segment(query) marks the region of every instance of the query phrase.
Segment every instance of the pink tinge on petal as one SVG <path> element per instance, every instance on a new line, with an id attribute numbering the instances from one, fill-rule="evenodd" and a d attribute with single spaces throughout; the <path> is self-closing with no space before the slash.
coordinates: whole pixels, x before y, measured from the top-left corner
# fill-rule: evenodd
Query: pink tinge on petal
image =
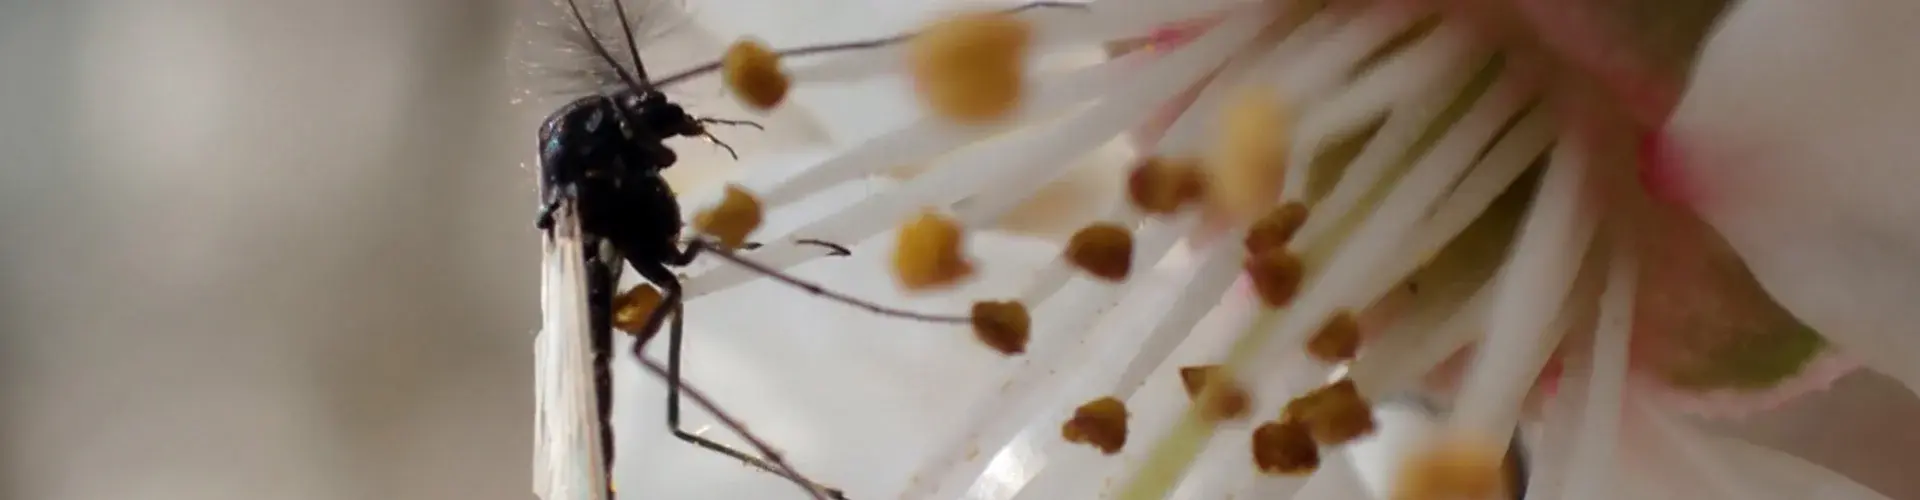
<path id="1" fill-rule="evenodd" d="M 1643 391 L 1670 407 L 1701 417 L 1721 419 L 1737 419 L 1753 414 L 1774 409 L 1805 395 L 1826 390 L 1840 378 L 1851 373 L 1861 366 L 1856 360 L 1828 351 L 1808 363 L 1799 374 L 1770 388 L 1759 390 L 1736 390 L 1730 389 L 1704 392 L 1677 389 L 1657 381 L 1653 376 L 1633 376 L 1630 381 L 1633 390 Z"/>
<path id="2" fill-rule="evenodd" d="M 1159 109 L 1145 122 L 1130 133 L 1133 146 L 1144 151 L 1149 149 L 1157 142 L 1171 124 L 1195 102 L 1200 91 L 1212 77 L 1203 79 L 1170 100 Z M 1145 39 L 1146 45 L 1140 49 L 1153 52 L 1157 56 L 1185 45 L 1224 19 L 1216 16 L 1206 18 L 1170 23 L 1157 28 Z"/>
<path id="3" fill-rule="evenodd" d="M 1639 180 L 1648 195 L 1660 202 L 1684 206 L 1690 198 L 1693 190 L 1687 184 L 1682 166 L 1682 157 L 1674 142 L 1662 132 L 1651 132 L 1642 137 L 1639 147 Z"/>
<path id="4" fill-rule="evenodd" d="M 1198 20 L 1184 21 L 1161 26 L 1152 31 L 1147 38 L 1148 50 L 1166 51 L 1178 48 L 1198 37 L 1199 34 L 1217 24 L 1218 20 L 1209 19 L 1207 20 Z"/>

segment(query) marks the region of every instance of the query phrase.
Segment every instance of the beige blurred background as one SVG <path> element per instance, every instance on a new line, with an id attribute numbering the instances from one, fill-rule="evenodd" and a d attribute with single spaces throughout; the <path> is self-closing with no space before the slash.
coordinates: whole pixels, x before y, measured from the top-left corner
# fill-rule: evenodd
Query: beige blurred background
<path id="1" fill-rule="evenodd" d="M 0 0 L 0 288 L 0 499 L 64 500 L 389 499 L 528 499 L 531 333 L 536 317 L 531 159 L 533 132 L 548 104 L 510 104 L 518 85 L 508 51 L 522 0 L 59 0 Z M 1920 403 L 1883 379 L 1864 376 L 1740 430 L 1845 472 L 1899 499 L 1920 499 L 1920 482 L 1908 472 L 1920 446 Z M 746 156 L 826 142 L 812 116 L 787 110 L 762 120 L 770 131 L 724 135 Z M 690 25 L 652 44 L 650 65 L 676 69 L 721 50 L 720 38 Z M 729 163 L 707 146 L 688 142 L 675 174 L 697 184 L 729 175 Z M 744 114 L 708 84 L 681 95 L 702 113 Z"/>

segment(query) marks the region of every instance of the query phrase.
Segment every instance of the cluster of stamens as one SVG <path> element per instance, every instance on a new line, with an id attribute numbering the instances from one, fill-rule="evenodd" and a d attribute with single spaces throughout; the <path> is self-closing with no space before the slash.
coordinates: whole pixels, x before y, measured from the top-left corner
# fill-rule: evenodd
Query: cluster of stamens
<path id="1" fill-rule="evenodd" d="M 1180 147 L 1158 147 L 1143 153 L 1124 178 L 1126 205 L 1073 233 L 1062 249 L 1058 263 L 1099 285 L 1124 285 L 1160 259 L 1154 228 L 1225 222 L 1239 241 L 1221 241 L 1222 270 L 1237 273 L 1267 315 L 1288 308 L 1298 324 L 1287 328 L 1292 348 L 1320 364 L 1360 366 L 1364 335 L 1358 315 L 1369 311 L 1373 299 L 1341 297 L 1322 301 L 1320 285 L 1350 288 L 1359 279 L 1346 275 L 1305 289 L 1310 273 L 1329 273 L 1329 238 L 1348 238 L 1349 227 L 1307 227 L 1310 212 L 1324 209 L 1335 220 L 1368 208 L 1368 191 L 1303 194 L 1305 186 L 1288 186 L 1289 176 L 1308 166 L 1294 164 L 1294 130 L 1329 125 L 1301 118 L 1292 96 L 1316 96 L 1315 91 L 1279 92 L 1266 85 L 1210 96 L 1220 112 L 1201 154 L 1189 154 Z M 974 132 L 991 130 L 1018 115 L 1041 112 L 1043 99 L 1030 99 L 1025 65 L 1037 42 L 1035 26 L 1005 11 L 957 14 L 930 24 L 904 41 L 905 71 L 930 117 Z M 1297 475 L 1316 471 L 1325 447 L 1345 446 L 1376 431 L 1370 397 L 1387 385 L 1352 374 L 1292 399 L 1276 416 L 1257 417 L 1249 442 L 1253 466 L 1265 474 Z M 892 205 L 891 211 L 923 207 L 918 213 L 886 212 L 887 221 L 897 221 L 890 273 L 901 290 L 935 294 L 964 284 L 979 271 L 967 252 L 967 224 L 986 219 L 941 201 Z M 1191 366 L 1178 370 L 1190 405 L 1188 416 L 1211 428 L 1272 410 L 1255 410 L 1254 381 L 1235 359 L 1219 365 Z M 761 110 L 779 105 L 791 85 L 777 53 L 745 40 L 731 48 L 723 64 L 728 87 L 745 103 Z M 1079 405 L 1060 428 L 1061 439 L 1113 455 L 1127 445 L 1130 388 Z M 1006 355 L 1027 354 L 1032 318 L 1023 300 L 975 302 L 968 318 L 980 342 Z M 1470 448 L 1450 449 L 1427 466 L 1409 469 L 1433 473 L 1404 481 L 1423 491 L 1474 492 L 1482 483 L 1453 477 L 1481 472 L 1485 461 Z M 743 241 L 744 234 L 723 206 L 695 225 L 725 243 Z M 1407 143 L 1408 154 L 1424 154 L 1431 145 L 1413 146 L 1416 134 L 1408 131 L 1385 143 Z M 1381 183 L 1385 166 L 1355 177 L 1360 185 Z M 645 305 L 647 295 L 633 292 L 621 300 Z M 1499 118 L 1517 124 L 1522 116 L 1517 110 Z M 1450 118 L 1425 117 L 1444 129 Z M 1028 294 L 1024 300 L 1045 300 L 1046 294 Z M 1368 65 L 1389 65 L 1392 61 L 1369 60 Z M 1381 165 L 1398 159 L 1368 159 Z"/>

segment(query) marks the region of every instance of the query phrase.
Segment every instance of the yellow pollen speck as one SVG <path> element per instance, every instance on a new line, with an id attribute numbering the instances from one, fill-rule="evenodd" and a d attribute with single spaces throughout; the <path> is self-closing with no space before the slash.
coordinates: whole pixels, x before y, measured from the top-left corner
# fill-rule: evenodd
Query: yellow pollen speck
<path id="1" fill-rule="evenodd" d="M 783 100 L 790 87 L 790 80 L 780 67 L 778 54 L 756 40 L 742 39 L 731 45 L 722 60 L 722 73 L 724 82 L 733 94 L 750 107 L 761 110 L 771 109 Z"/>
<path id="2" fill-rule="evenodd" d="M 1502 470 L 1503 458 L 1499 448 L 1480 441 L 1457 436 L 1449 436 L 1428 445 L 1427 449 L 1409 458 L 1404 466 L 1391 495 L 1391 500 L 1477 500 L 1495 497 L 1504 489 Z"/>
<path id="3" fill-rule="evenodd" d="M 1236 100 L 1224 106 L 1223 121 L 1214 152 L 1214 173 L 1209 195 L 1215 202 L 1216 208 L 1236 220 L 1250 220 L 1263 214 L 1277 202 L 1284 183 L 1290 144 L 1291 126 L 1289 113 L 1271 89 L 1249 89 L 1241 93 Z"/>
<path id="4" fill-rule="evenodd" d="M 758 200 L 749 192 L 737 185 L 729 185 L 720 204 L 696 215 L 694 219 L 694 227 L 696 231 L 713 236 L 718 239 L 721 246 L 728 249 L 738 249 L 745 241 L 747 236 L 762 223 L 762 208 Z"/>
<path id="5" fill-rule="evenodd" d="M 634 335 L 644 335 L 652 332 L 640 332 L 647 320 L 661 304 L 663 298 L 659 291 L 647 284 L 640 284 L 615 297 L 611 319 L 612 328 Z"/>
<path id="6" fill-rule="evenodd" d="M 1016 16 L 1002 12 L 977 12 L 956 15 L 933 23 L 908 42 L 907 53 L 909 71 L 921 99 L 934 113 L 956 122 L 972 124 L 990 123 L 1004 118 L 1017 108 L 1025 85 L 1024 62 L 1032 39 L 1031 26 Z"/>
<path id="7" fill-rule="evenodd" d="M 962 252 L 964 233 L 957 221 L 932 211 L 926 211 L 905 224 L 899 231 L 894 259 L 894 270 L 898 282 L 907 290 L 925 290 L 952 285 L 972 275 L 973 266 Z"/>

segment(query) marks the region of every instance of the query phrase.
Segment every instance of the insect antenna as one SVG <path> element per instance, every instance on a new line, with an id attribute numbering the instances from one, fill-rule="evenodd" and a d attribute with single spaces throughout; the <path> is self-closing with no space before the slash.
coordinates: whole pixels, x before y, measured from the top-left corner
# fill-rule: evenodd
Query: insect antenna
<path id="1" fill-rule="evenodd" d="M 633 77 L 641 86 L 635 86 L 636 92 L 644 92 L 652 90 L 652 83 L 648 80 L 648 76 L 639 51 L 632 26 L 625 10 L 623 0 L 612 0 L 613 8 L 618 17 L 632 64 Z M 569 0 L 570 4 L 574 0 Z"/>
<path id="2" fill-rule="evenodd" d="M 781 50 L 774 53 L 778 58 L 796 57 L 834 52 L 880 48 L 896 44 L 911 39 L 917 33 L 909 33 L 873 39 L 805 46 Z M 656 87 L 665 87 L 682 81 L 712 73 L 722 68 L 723 61 L 714 61 L 706 64 L 678 72 L 652 82 Z M 1017 13 L 1036 8 L 1065 8 L 1084 9 L 1087 5 L 1082 2 L 1060 1 L 1035 1 L 1001 11 L 1007 13 Z"/>
<path id="3" fill-rule="evenodd" d="M 611 54 L 596 34 L 592 30 L 581 11 L 576 0 L 564 0 L 578 28 L 584 32 L 590 47 L 596 55 L 613 68 L 617 74 L 628 86 L 636 91 L 648 88 L 641 85 L 642 80 L 638 79 L 630 72 L 615 58 Z M 627 23 L 623 12 L 621 15 L 623 26 Z M 630 29 L 628 31 L 628 41 L 632 42 Z M 616 8 L 620 3 L 616 0 Z M 636 51 L 635 57 L 637 61 L 638 56 Z"/>

